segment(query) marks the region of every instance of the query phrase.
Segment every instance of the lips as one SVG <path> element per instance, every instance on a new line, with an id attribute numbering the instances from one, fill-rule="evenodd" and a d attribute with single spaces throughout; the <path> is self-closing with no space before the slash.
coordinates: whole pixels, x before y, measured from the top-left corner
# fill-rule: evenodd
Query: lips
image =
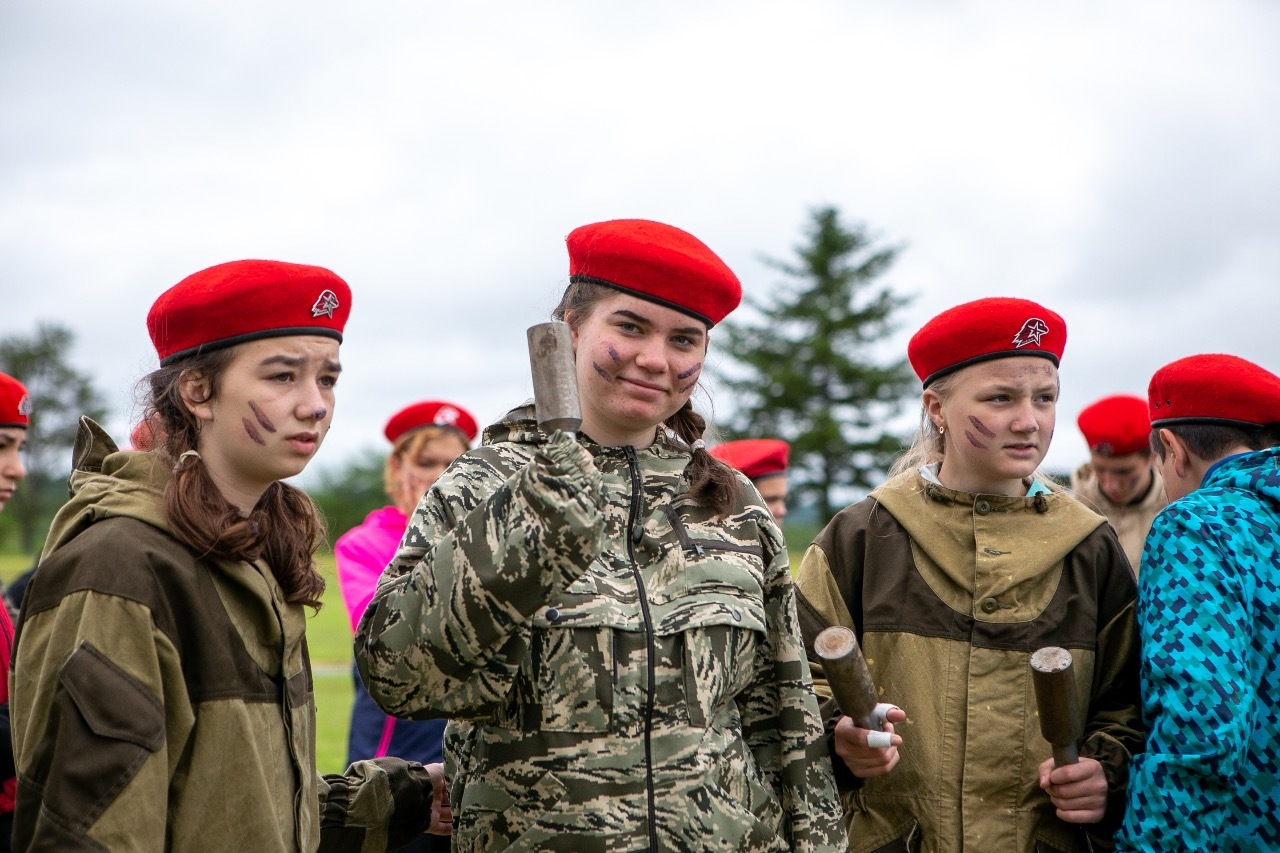
<path id="1" fill-rule="evenodd" d="M 291 436 L 286 440 L 298 450 L 305 453 L 309 453 L 315 450 L 319 440 L 319 434 L 314 432 L 305 432 Z"/>

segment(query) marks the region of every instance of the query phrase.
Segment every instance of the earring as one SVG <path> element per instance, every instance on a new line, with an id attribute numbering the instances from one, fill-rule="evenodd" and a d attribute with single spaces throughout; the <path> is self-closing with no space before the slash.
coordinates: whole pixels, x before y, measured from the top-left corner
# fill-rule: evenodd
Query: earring
<path id="1" fill-rule="evenodd" d="M 945 435 L 945 424 L 941 424 L 943 425 L 939 425 L 938 429 L 939 431 L 939 435 L 941 436 Z"/>

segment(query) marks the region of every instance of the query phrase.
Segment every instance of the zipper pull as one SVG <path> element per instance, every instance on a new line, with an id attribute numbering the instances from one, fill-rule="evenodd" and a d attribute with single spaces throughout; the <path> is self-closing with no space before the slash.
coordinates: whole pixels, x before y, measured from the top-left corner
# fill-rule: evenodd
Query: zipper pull
<path id="1" fill-rule="evenodd" d="M 634 543 L 640 543 L 643 537 L 643 525 L 638 519 L 633 525 L 631 531 L 631 538 Z"/>

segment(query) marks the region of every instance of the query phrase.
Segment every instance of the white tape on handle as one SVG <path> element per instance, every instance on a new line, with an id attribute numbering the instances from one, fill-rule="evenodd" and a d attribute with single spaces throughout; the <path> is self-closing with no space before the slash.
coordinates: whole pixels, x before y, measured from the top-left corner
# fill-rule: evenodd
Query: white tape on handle
<path id="1" fill-rule="evenodd" d="M 892 734 L 886 731 L 870 731 L 867 737 L 867 745 L 874 748 L 888 748 L 892 746 Z M 882 730 L 887 721 L 887 713 L 898 706 L 886 703 L 878 703 L 872 713 L 872 723 Z"/>

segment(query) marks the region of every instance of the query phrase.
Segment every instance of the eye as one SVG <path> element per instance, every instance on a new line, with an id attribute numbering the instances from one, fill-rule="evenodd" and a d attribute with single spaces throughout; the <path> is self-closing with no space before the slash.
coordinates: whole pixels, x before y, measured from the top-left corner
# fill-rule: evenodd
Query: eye
<path id="1" fill-rule="evenodd" d="M 673 343 L 682 348 L 690 349 L 697 346 L 698 342 L 689 336 L 683 335 L 677 335 L 672 338 Z"/>
<path id="2" fill-rule="evenodd" d="M 280 383 L 286 383 L 292 381 L 293 377 L 291 373 L 285 372 L 272 375 L 269 377 L 269 381 Z"/>
<path id="3" fill-rule="evenodd" d="M 338 379 L 338 375 L 324 375 L 319 378 L 319 384 L 325 388 L 332 388 L 336 386 Z"/>

